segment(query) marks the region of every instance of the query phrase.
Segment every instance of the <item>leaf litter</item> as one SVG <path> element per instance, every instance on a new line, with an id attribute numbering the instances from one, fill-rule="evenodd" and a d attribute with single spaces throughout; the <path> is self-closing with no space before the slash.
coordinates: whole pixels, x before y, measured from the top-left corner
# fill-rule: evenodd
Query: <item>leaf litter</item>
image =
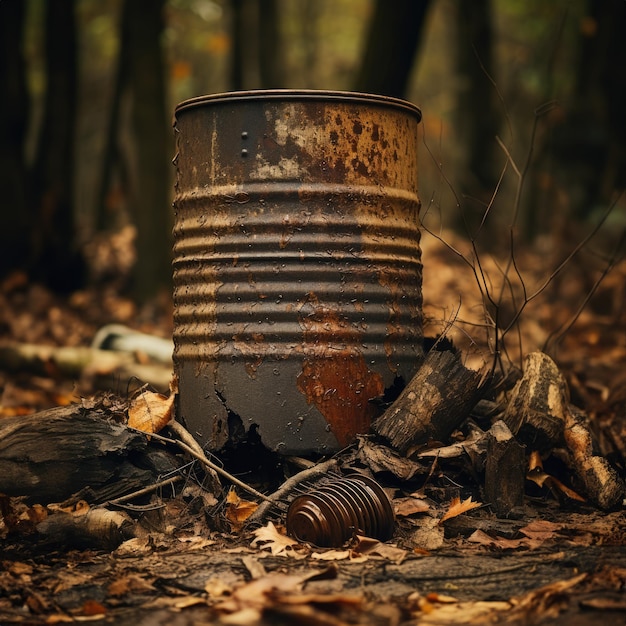
<path id="1" fill-rule="evenodd" d="M 25 537 L 33 537 L 39 522 L 60 513 L 82 518 L 89 509 L 62 510 L 0 496 L 0 534 L 8 551 L 0 555 L 5 568 L 0 574 L 0 614 L 7 623 L 84 621 L 117 611 L 120 598 L 144 608 L 162 603 L 190 614 L 201 609 L 224 623 L 253 623 L 271 615 L 316 624 L 340 623 L 338 615 L 353 623 L 398 623 L 400 617 L 418 619 L 420 623 L 466 623 L 505 613 L 510 621 L 567 614 L 583 592 L 587 610 L 620 610 L 620 602 L 608 594 L 624 588 L 624 572 L 609 559 L 603 570 L 588 566 L 588 574 L 567 578 L 563 569 L 552 575 L 563 578 L 506 601 L 485 602 L 475 584 L 457 583 L 451 571 L 448 586 L 464 584 L 451 595 L 434 590 L 425 571 L 413 584 L 420 591 L 405 592 L 393 602 L 399 613 L 382 618 L 382 606 L 389 604 L 382 579 L 377 579 L 367 593 L 353 586 L 345 593 L 332 586 L 340 580 L 345 589 L 344 570 L 365 579 L 375 567 L 414 567 L 429 560 L 431 576 L 440 554 L 463 555 L 470 562 L 476 549 L 483 562 L 496 553 L 520 557 L 536 553 L 533 569 L 541 566 L 544 554 L 562 555 L 563 560 L 578 558 L 570 547 L 614 546 L 616 560 L 626 542 L 626 530 L 621 512 L 598 513 L 577 498 L 576 486 L 554 457 L 529 469 L 527 476 L 528 514 L 523 520 L 496 520 L 491 515 L 472 476 L 483 449 L 478 431 L 469 429 L 457 439 L 403 458 L 385 447 L 363 438 L 358 452 L 343 462 L 370 472 L 399 496 L 393 498 L 397 527 L 393 544 L 356 536 L 343 548 L 317 550 L 288 538 L 278 522 L 249 531 L 245 522 L 255 505 L 231 490 L 222 502 L 208 506 L 202 502 L 193 472 L 185 477 L 198 491 L 188 488 L 175 517 L 167 520 L 168 535 L 163 535 L 159 513 L 143 513 L 141 535 L 121 544 L 115 552 L 52 553 L 48 570 L 42 569 L 36 553 L 14 560 L 10 546 L 21 546 Z M 585 316 L 580 327 L 565 338 L 560 363 L 568 369 L 568 381 L 574 393 L 588 404 L 604 453 L 624 464 L 624 440 L 616 416 L 624 408 L 619 399 L 619 367 L 626 362 L 626 346 L 620 338 L 610 345 L 595 316 Z M 31 290 L 30 301 L 48 304 L 29 308 L 30 321 L 12 322 L 13 340 L 87 345 L 99 322 L 96 295 L 83 294 L 66 303 Z M 0 415 L 9 416 L 70 402 L 93 392 L 86 379 L 77 384 L 41 377 L 16 379 L 1 374 L 4 383 Z M 134 395 L 133 424 L 148 434 L 161 432 L 171 420 L 173 399 L 148 389 Z M 460 292 L 472 281 L 447 262 L 441 263 L 426 245 L 431 277 L 437 276 L 437 286 L 424 274 L 427 318 L 443 292 Z M 549 322 L 554 309 L 536 306 L 534 323 L 522 328 L 526 351 L 544 339 L 539 322 Z M 103 310 L 107 319 L 126 323 L 137 318 L 137 309 L 121 302 L 117 319 L 111 297 Z M 246 575 L 229 577 L 208 571 L 204 562 L 219 555 L 232 572 L 242 568 Z M 51 306 L 72 311 L 64 331 L 62 315 L 46 316 L 51 328 L 31 322 Z M 89 580 L 113 580 L 92 598 L 85 595 Z M 314 580 L 321 570 L 311 570 L 309 565 L 335 565 L 338 569 L 325 580 Z M 150 333 L 158 325 L 167 335 L 169 322 L 144 318 L 142 329 Z M 306 571 L 293 574 L 276 571 L 286 567 L 309 567 Z M 54 570 L 63 571 L 69 563 L 76 578 L 59 576 Z M 194 569 L 204 573 L 202 583 L 193 583 Z M 20 602 L 29 608 L 27 614 L 14 611 Z M 69 601 L 65 594 L 74 590 L 81 596 Z M 11 311 L 11 294 L 3 294 L 3 300 Z M 467 310 L 472 310 L 470 296 L 464 296 Z M 581 445 L 587 445 L 585 438 L 573 431 Z M 27 590 L 36 579 L 37 593 Z M 419 459 L 435 460 L 429 468 Z M 219 594 L 216 580 L 225 581 Z M 251 557 L 265 566 L 253 567 Z M 224 527 L 216 523 L 219 518 L 228 521 Z M 325 593 L 312 593 L 324 584 Z M 188 581 L 179 588 L 177 580 Z"/>

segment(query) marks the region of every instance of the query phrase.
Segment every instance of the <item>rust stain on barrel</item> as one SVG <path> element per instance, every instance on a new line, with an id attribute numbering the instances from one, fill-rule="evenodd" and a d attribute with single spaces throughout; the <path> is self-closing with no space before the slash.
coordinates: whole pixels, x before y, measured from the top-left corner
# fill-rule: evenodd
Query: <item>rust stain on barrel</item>
<path id="1" fill-rule="evenodd" d="M 375 372 L 369 370 L 357 345 L 347 342 L 341 347 L 328 342 L 328 337 L 339 338 L 345 335 L 349 322 L 341 319 L 337 311 L 316 303 L 312 312 L 308 315 L 301 317 L 301 324 L 304 329 L 305 348 L 302 369 L 297 378 L 298 389 L 306 396 L 308 402 L 314 404 L 326 419 L 330 428 L 341 446 L 345 446 L 354 440 L 355 433 L 367 433 L 376 408 L 370 401 L 383 395 L 385 387 L 382 377 Z M 314 294 L 309 294 L 309 299 L 317 300 Z"/>

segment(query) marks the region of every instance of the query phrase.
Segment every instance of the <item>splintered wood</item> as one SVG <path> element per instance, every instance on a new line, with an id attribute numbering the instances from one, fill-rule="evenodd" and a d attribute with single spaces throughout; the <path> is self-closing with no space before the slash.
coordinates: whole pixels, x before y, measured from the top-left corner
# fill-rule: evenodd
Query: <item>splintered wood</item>
<path id="1" fill-rule="evenodd" d="M 478 400 L 482 389 L 480 373 L 463 367 L 459 353 L 452 351 L 432 351 L 427 354 L 424 362 L 416 374 L 390 408 L 374 422 L 373 428 L 375 432 L 389 441 L 394 448 L 405 454 L 412 447 L 432 441 L 443 441 L 467 418 L 471 410 Z"/>
<path id="2" fill-rule="evenodd" d="M 503 418 L 513 434 L 531 449 L 545 452 L 558 448 L 565 448 L 570 468 L 574 473 L 581 490 L 588 499 L 601 509 L 610 510 L 620 505 L 626 494 L 625 486 L 619 475 L 606 459 L 597 453 L 593 435 L 584 412 L 569 403 L 569 394 L 566 382 L 553 361 L 545 353 L 535 352 L 526 356 L 523 375 L 514 388 Z"/>

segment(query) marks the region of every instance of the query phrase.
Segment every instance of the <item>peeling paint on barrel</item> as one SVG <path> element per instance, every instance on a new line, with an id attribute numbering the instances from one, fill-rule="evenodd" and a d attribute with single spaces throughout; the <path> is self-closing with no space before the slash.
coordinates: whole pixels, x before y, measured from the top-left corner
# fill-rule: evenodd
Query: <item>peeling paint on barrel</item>
<path id="1" fill-rule="evenodd" d="M 391 98 L 351 93 L 276 90 L 207 96 L 183 103 L 176 108 L 177 170 L 174 263 L 174 366 L 180 382 L 179 415 L 202 443 L 217 451 L 229 441 L 234 427 L 245 430 L 255 427 L 267 448 L 285 453 L 332 452 L 350 443 L 357 433 L 367 432 L 377 410 L 374 401 L 400 378 L 409 381 L 422 359 L 421 277 L 417 185 L 417 126 L 421 115 L 415 106 Z"/>

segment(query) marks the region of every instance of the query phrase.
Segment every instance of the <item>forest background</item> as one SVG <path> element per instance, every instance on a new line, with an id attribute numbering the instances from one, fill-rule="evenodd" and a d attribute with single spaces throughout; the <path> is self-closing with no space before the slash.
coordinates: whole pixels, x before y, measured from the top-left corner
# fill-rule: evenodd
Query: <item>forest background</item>
<path id="1" fill-rule="evenodd" d="M 174 138 L 171 125 L 176 103 L 200 95 L 241 89 L 278 88 L 357 90 L 405 98 L 421 107 L 420 192 L 424 224 L 434 231 L 452 228 L 490 253 L 517 244 L 540 252 L 570 246 L 602 222 L 590 267 L 613 262 L 626 220 L 626 115 L 626 2 L 622 0 L 237 0 L 0 0 L 0 181 L 3 225 L 0 229 L 0 272 L 4 290 L 36 282 L 64 294 L 111 279 L 109 270 L 129 274 L 121 286 L 139 304 L 170 292 Z M 134 256 L 105 264 L 97 262 L 98 241 L 134 241 Z"/>

